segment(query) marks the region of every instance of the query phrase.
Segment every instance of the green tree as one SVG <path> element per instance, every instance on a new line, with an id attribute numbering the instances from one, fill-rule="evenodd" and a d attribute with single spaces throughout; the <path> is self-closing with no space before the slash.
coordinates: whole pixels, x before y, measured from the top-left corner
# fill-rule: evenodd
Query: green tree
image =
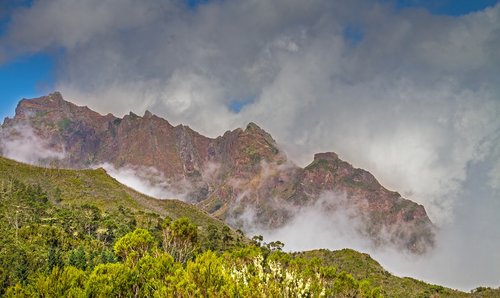
<path id="1" fill-rule="evenodd" d="M 202 297 L 217 297 L 222 287 L 225 283 L 224 279 L 222 259 L 216 256 L 213 252 L 208 251 L 200 255 L 193 261 L 188 262 L 186 268 L 186 277 L 192 284 L 196 285 L 197 291 Z"/>
<path id="2" fill-rule="evenodd" d="M 134 273 L 132 268 L 122 263 L 110 263 L 108 264 L 102 264 L 95 267 L 88 279 L 85 286 L 85 297 L 137 297 L 139 293 L 138 277 Z"/>
<path id="3" fill-rule="evenodd" d="M 114 250 L 115 254 L 123 260 L 129 261 L 133 264 L 136 264 L 139 259 L 147 253 L 155 246 L 155 242 L 153 237 L 149 231 L 142 229 L 136 229 L 134 232 L 128 233 L 124 236 L 118 240 L 114 246 Z"/>
<path id="4" fill-rule="evenodd" d="M 64 266 L 64 262 L 62 258 L 60 250 L 56 247 L 51 246 L 48 251 L 47 262 L 48 271 L 50 272 L 56 267 L 63 268 Z"/>
<path id="5" fill-rule="evenodd" d="M 87 277 L 85 272 L 74 267 L 69 266 L 62 269 L 58 267 L 54 267 L 54 268 L 49 275 L 43 275 L 36 278 L 34 282 L 27 287 L 21 290 L 19 287 L 14 287 L 8 290 L 6 296 L 16 297 L 20 297 L 24 296 L 29 297 L 82 297 L 84 292 L 85 282 Z"/>
<path id="6" fill-rule="evenodd" d="M 87 267 L 87 259 L 86 254 L 84 248 L 80 246 L 80 247 L 77 248 L 71 251 L 70 251 L 68 259 L 68 264 L 84 271 Z"/>
<path id="7" fill-rule="evenodd" d="M 192 257 L 197 248 L 198 230 L 197 226 L 192 223 L 187 217 L 182 217 L 172 222 L 168 217 L 164 222 L 162 231 L 163 241 L 163 248 L 165 252 L 173 256 L 176 261 L 184 263 Z"/>
<path id="8" fill-rule="evenodd" d="M 139 289 L 139 296 L 144 297 L 152 297 L 161 290 L 165 291 L 170 288 L 169 294 L 162 295 L 161 297 L 165 297 L 172 296 L 173 283 L 170 282 L 168 277 L 174 275 L 175 271 L 182 269 L 179 263 L 176 263 L 172 257 L 165 253 L 159 253 L 154 255 L 156 256 L 146 255 L 141 258 L 135 267 L 134 272 L 138 275 Z"/>
<path id="9" fill-rule="evenodd" d="M 358 283 L 353 277 L 353 276 L 343 271 L 337 277 L 334 282 L 334 292 L 337 298 L 338 297 L 357 297 L 358 293 L 359 284 Z"/>

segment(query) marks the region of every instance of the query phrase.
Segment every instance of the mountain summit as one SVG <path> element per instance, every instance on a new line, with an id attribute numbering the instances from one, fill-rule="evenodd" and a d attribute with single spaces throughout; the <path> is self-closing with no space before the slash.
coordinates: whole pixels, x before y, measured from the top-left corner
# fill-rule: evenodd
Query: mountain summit
<path id="1" fill-rule="evenodd" d="M 60 93 L 53 93 L 47 96 L 19 101 L 14 119 L 6 118 L 2 126 L 5 139 L 19 137 L 18 127 L 30 126 L 35 134 L 46 142 L 52 150 L 64 152 L 64 158 L 50 161 L 52 165 L 71 168 L 86 168 L 106 163 L 118 168 L 125 166 L 154 168 L 170 187 L 184 192 L 186 200 L 238 228 L 247 228 L 250 213 L 252 224 L 267 229 L 277 228 L 289 223 L 302 209 L 318 205 L 329 215 L 346 209 L 360 224 L 359 233 L 368 237 L 374 245 L 393 245 L 417 253 L 423 253 L 434 245 L 434 228 L 425 211 L 424 207 L 402 197 L 399 193 L 387 190 L 367 171 L 355 168 L 332 152 L 315 154 L 313 162 L 303 169 L 287 159 L 285 153 L 280 150 L 272 136 L 254 123 L 249 123 L 245 129 L 238 128 L 215 138 L 208 138 L 183 125 L 173 126 L 166 120 L 147 111 L 142 118 L 132 112 L 120 119 L 110 114 L 103 116 L 85 107 L 78 106 L 64 100 Z"/>

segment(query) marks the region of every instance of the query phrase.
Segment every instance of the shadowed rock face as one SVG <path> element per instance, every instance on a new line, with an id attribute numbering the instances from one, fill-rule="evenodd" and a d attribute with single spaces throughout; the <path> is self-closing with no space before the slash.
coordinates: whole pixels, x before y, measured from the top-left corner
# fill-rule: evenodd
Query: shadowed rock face
<path id="1" fill-rule="evenodd" d="M 85 107 L 77 106 L 64 100 L 59 92 L 47 96 L 28 100 L 24 99 L 18 104 L 15 117 L 4 121 L 3 128 L 8 129 L 27 124 L 55 150 L 64 150 L 65 158 L 51 163 L 61 167 L 83 168 L 109 162 L 116 167 L 127 166 L 153 167 L 161 173 L 174 189 L 177 184 L 189 185 L 188 200 L 210 213 L 236 226 L 242 224 L 238 220 L 250 207 L 256 224 L 264 228 L 275 228 L 285 224 L 293 217 L 294 211 L 302 207 L 314 205 L 325 192 L 344 198 L 325 205 L 325 210 L 350 209 L 363 224 L 360 232 L 370 237 L 375 245 L 394 244 L 415 253 L 423 253 L 434 244 L 433 226 L 426 214 L 424 207 L 401 197 L 398 193 L 387 190 L 367 171 L 354 168 L 331 152 L 316 154 L 312 163 L 303 169 L 289 161 L 271 136 L 252 122 L 244 129 L 238 128 L 214 139 L 203 136 L 184 125 L 173 126 L 166 120 L 147 112 L 141 117 L 132 113 L 121 118 L 110 115 L 103 116 Z"/>

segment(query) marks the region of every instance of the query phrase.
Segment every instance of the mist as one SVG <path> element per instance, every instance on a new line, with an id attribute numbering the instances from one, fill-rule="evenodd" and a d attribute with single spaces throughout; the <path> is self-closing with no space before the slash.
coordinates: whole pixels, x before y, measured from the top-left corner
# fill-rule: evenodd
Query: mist
<path id="1" fill-rule="evenodd" d="M 482 165 L 477 164 L 468 170 L 475 178 L 468 187 L 469 191 L 463 194 L 462 204 L 454 209 L 454 214 L 459 220 L 441 226 L 436 229 L 436 245 L 421 256 L 400 248 L 397 243 L 391 243 L 391 231 L 384 229 L 375 243 L 364 232 L 365 216 L 350 204 L 344 193 L 323 192 L 315 202 L 308 206 L 297 207 L 282 200 L 276 200 L 275 206 L 272 198 L 266 198 L 266 203 L 279 210 L 285 210 L 291 214 L 291 220 L 279 228 L 268 228 L 258 220 L 258 208 L 243 199 L 247 196 L 252 196 L 251 189 L 241 191 L 234 205 L 235 213 L 230 206 L 228 222 L 244 231 L 250 238 L 255 235 L 262 235 L 265 242 L 280 241 L 285 244 L 284 250 L 292 252 L 326 248 L 333 250 L 349 248 L 369 254 L 387 270 L 398 276 L 407 276 L 465 291 L 469 291 L 481 285 L 495 287 L 500 286 L 499 277 L 500 256 L 498 252 L 498 239 L 500 235 L 497 229 L 500 221 L 496 215 L 500 207 L 500 203 L 495 196 L 495 192 L 484 193 L 486 175 Z M 476 204 L 475 198 L 476 194 L 481 194 L 482 205 Z M 264 162 L 262 172 L 269 171 Z M 241 206 L 245 207 L 241 213 Z"/>
<path id="2" fill-rule="evenodd" d="M 18 161 L 30 164 L 39 165 L 46 165 L 52 162 L 63 159 L 65 157 L 64 146 L 57 144 L 50 144 L 39 136 L 36 133 L 30 125 L 28 123 L 6 128 L 0 128 L 0 153 L 5 157 Z"/>
<path id="3" fill-rule="evenodd" d="M 279 240 L 285 244 L 285 250 L 292 251 L 302 251 L 316 249 L 327 248 L 333 250 L 347 248 L 345 247 L 363 251 L 373 246 L 369 239 L 362 236 L 361 232 L 363 227 L 362 218 L 358 215 L 354 209 L 349 207 L 345 195 L 335 193 L 327 192 L 322 194 L 319 198 L 313 205 L 294 209 L 289 208 L 294 213 L 293 218 L 290 222 L 283 227 L 277 229 L 257 230 L 252 232 L 257 233 L 261 233 L 265 240 L 270 240 L 274 241 Z"/>
<path id="4" fill-rule="evenodd" d="M 284 251 L 301 251 L 326 248 L 333 250 L 349 248 L 369 254 L 388 271 L 398 276 L 406 276 L 468 292 L 480 286 L 488 286 L 496 288 L 500 286 L 500 255 L 498 251 L 498 239 L 500 235 L 497 228 L 500 222 L 496 215 L 500 207 L 500 203 L 493 193 L 483 195 L 482 200 L 487 201 L 483 206 L 475 205 L 473 192 L 464 196 L 469 200 L 454 210 L 459 220 L 439 227 L 436 231 L 436 246 L 423 255 L 416 255 L 398 248 L 394 245 L 375 245 L 361 232 L 363 226 L 362 217 L 353 209 L 337 204 L 346 198 L 342 194 L 324 193 L 317 202 L 310 206 L 293 209 L 293 219 L 283 227 L 276 229 L 264 229 L 255 220 L 251 206 L 238 218 L 234 221 L 243 225 L 249 235 L 262 235 L 265 242 L 278 241 L 284 242 Z M 336 209 L 331 209 L 332 204 L 337 205 Z"/>
<path id="5" fill-rule="evenodd" d="M 194 8 L 187 7 L 180 1 L 98 1 L 34 1 L 32 5 L 15 11 L 0 43 L 0 56 L 6 61 L 34 53 L 50 53 L 56 60 L 55 87 L 69 100 L 106 114 L 125 115 L 131 110 L 139 114 L 147 109 L 175 124 L 184 123 L 201 133 L 213 137 L 252 121 L 271 133 L 292 160 L 302 166 L 311 162 L 314 152 L 335 151 L 344 160 L 369 171 L 387 188 L 425 206 L 430 218 L 440 229 L 434 254 L 417 260 L 388 253 L 374 254 L 389 271 L 465 289 L 481 284 L 495 286 L 500 282 L 500 124 L 500 3 L 476 12 L 454 17 L 432 14 L 420 8 L 394 8 L 392 1 L 299 1 L 293 0 L 209 1 Z M 275 233 L 292 250 L 299 237 L 312 230 L 319 237 L 308 241 L 333 248 L 354 246 L 363 248 L 363 241 L 336 231 L 331 219 L 319 214 L 313 227 L 299 213 L 292 225 Z M 161 184 L 143 187 L 139 182 L 139 188 L 164 197 Z M 24 143 L 4 147 L 3 152 L 15 156 Z M 17 157 L 32 162 L 29 152 Z M 315 213 L 314 209 L 300 211 L 309 217 Z M 338 213 L 340 223 L 346 221 L 345 215 Z"/>
<path id="6" fill-rule="evenodd" d="M 127 165 L 117 168 L 109 163 L 105 163 L 94 167 L 99 168 L 103 168 L 108 174 L 119 182 L 139 192 L 158 199 L 170 199 L 185 200 L 188 189 L 189 191 L 189 186 L 187 183 L 177 182 L 174 188 L 167 180 L 163 174 L 156 169 L 151 167 L 135 166 Z"/>

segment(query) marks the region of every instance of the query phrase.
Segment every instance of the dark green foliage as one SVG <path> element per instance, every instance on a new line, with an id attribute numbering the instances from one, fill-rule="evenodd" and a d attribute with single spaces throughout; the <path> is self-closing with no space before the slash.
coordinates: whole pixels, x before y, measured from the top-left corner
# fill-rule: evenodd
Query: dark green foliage
<path id="1" fill-rule="evenodd" d="M 102 214 L 95 206 L 89 205 L 78 207 L 71 207 L 57 206 L 50 202 L 46 193 L 37 185 L 27 185 L 15 179 L 0 180 L 0 243 L 0 273 L 0 296 L 7 287 L 17 284 L 23 285 L 36 276 L 42 274 L 51 274 L 55 269 L 62 270 L 68 265 L 82 270 L 91 269 L 97 265 L 103 263 L 115 262 L 115 257 L 111 250 L 114 238 L 123 236 L 127 232 L 135 228 L 134 214 L 125 210 Z M 104 237 L 101 232 L 103 229 L 110 233 L 110 237 Z"/>
<path id="2" fill-rule="evenodd" d="M 29 264 L 27 256 L 24 252 L 21 251 L 20 253 L 15 256 L 14 260 L 15 262 L 10 266 L 13 266 L 14 275 L 15 279 L 17 279 L 19 283 L 24 284 L 26 283 L 28 279 L 29 269 Z"/>
<path id="3" fill-rule="evenodd" d="M 206 250 L 210 250 L 215 251 L 217 246 L 221 243 L 222 239 L 222 237 L 221 233 L 216 226 L 212 225 L 211 225 L 207 227 L 207 238 L 205 244 L 204 242 L 204 247 Z"/>
<path id="4" fill-rule="evenodd" d="M 0 159 L 0 267 L 0 296 L 11 297 L 254 297 L 373 297 L 464 297 L 468 294 L 406 278 L 399 278 L 391 275 L 367 255 L 350 250 L 332 251 L 323 250 L 292 254 L 281 252 L 284 244 L 278 241 L 266 243 L 262 236 L 256 236 L 251 242 L 218 221 L 212 219 L 188 205 L 177 201 L 152 201 L 130 191 L 140 201 L 134 201 L 126 196 L 115 196 L 120 187 L 99 171 L 84 171 L 48 170 L 22 165 Z M 472 297 L 498 297 L 499 289 L 477 288 Z M 54 181 L 65 180 L 62 184 L 53 185 L 46 177 L 53 177 Z M 154 209 L 139 208 L 132 202 L 140 202 Z M 10 177 L 5 173 L 16 173 L 23 181 Z M 107 190 L 112 194 L 110 199 L 101 197 Z M 173 219 L 164 215 L 163 210 L 170 210 Z M 89 189 L 86 184 L 90 182 L 97 186 Z M 160 210 L 161 215 L 150 210 Z"/>
<path id="5" fill-rule="evenodd" d="M 195 258 L 187 261 L 185 265 L 175 261 L 172 256 L 159 250 L 151 233 L 143 229 L 136 229 L 118 240 L 115 245 L 115 250 L 123 262 L 100 264 L 90 270 L 84 270 L 71 266 L 61 268 L 57 266 L 47 273 L 34 276 L 28 283 L 15 285 L 7 288 L 6 297 L 40 296 L 47 297 L 261 297 L 381 297 L 372 293 L 379 293 L 367 282 L 359 282 L 346 273 L 328 276 L 315 274 L 322 268 L 321 260 L 306 260 L 278 251 L 270 253 L 266 259 L 263 255 L 260 247 L 248 246 L 219 255 L 209 251 L 197 253 Z M 184 220 L 180 220 L 178 225 L 185 226 Z M 82 253 L 79 248 L 72 252 Z"/>
<path id="6" fill-rule="evenodd" d="M 122 206 L 104 212 L 90 203 L 79 206 L 56 205 L 48 200 L 47 194 L 37 185 L 27 185 L 15 179 L 0 180 L 0 233 L 4 237 L 0 237 L 0 297 L 8 287 L 14 294 L 21 286 L 29 284 L 34 285 L 30 289 L 35 292 L 45 290 L 36 288 L 42 284 L 50 284 L 65 279 L 68 272 L 67 267 L 73 268 L 71 272 L 91 272 L 96 268 L 121 268 L 126 274 L 127 269 L 114 266 L 104 267 L 100 265 L 116 263 L 117 259 L 112 248 L 123 262 L 128 260 L 132 265 L 141 261 L 151 250 L 159 247 L 160 243 L 183 263 L 192 258 L 201 245 L 201 239 L 206 239 L 206 234 L 200 233 L 198 227 L 192 223 L 190 219 L 184 217 L 173 221 L 169 218 L 161 225 L 162 219 L 156 214 L 130 210 Z M 219 242 L 214 243 L 213 250 L 222 251 L 221 244 L 223 240 L 227 241 L 226 245 L 234 245 L 231 229 L 224 228 Z M 166 239 L 169 243 L 162 243 Z M 32 284 L 36 281 L 37 285 Z"/>
<path id="7" fill-rule="evenodd" d="M 353 275 L 348 274 L 345 272 L 341 272 L 337 277 L 335 280 L 333 288 L 333 292 L 335 296 L 346 297 L 356 297 L 358 294 L 359 287 L 359 283 L 351 276 Z"/>
<path id="8" fill-rule="evenodd" d="M 51 246 L 48 251 L 47 262 L 48 271 L 50 272 L 56 267 L 63 268 L 65 264 L 62 258 L 59 248 Z"/>
<path id="9" fill-rule="evenodd" d="M 70 251 L 69 254 L 68 261 L 68 265 L 75 267 L 79 269 L 84 270 L 87 268 L 87 259 L 84 248 L 80 246 L 80 247 L 77 248 Z"/>

